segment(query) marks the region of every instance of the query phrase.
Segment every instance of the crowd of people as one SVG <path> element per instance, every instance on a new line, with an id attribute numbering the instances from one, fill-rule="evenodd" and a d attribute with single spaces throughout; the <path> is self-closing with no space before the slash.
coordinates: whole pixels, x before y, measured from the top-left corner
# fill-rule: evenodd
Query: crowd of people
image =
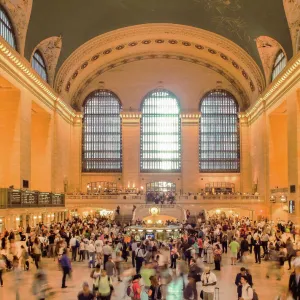
<path id="1" fill-rule="evenodd" d="M 170 191 L 166 192 L 162 192 L 148 191 L 146 194 L 146 198 L 147 202 L 149 202 L 157 204 L 174 204 L 175 202 L 175 192 Z"/>
<path id="2" fill-rule="evenodd" d="M 294 224 L 290 222 L 286 224 L 272 224 L 266 220 L 252 221 L 248 218 L 210 218 L 206 222 L 192 223 L 187 220 L 182 229 L 180 238 L 165 240 L 148 239 L 136 234 L 128 234 L 125 226 L 98 215 L 84 218 L 74 217 L 64 221 L 46 225 L 41 223 L 34 227 L 19 228 L 18 233 L 5 231 L 1 236 L 0 277 L 0 286 L 5 284 L 4 270 L 14 272 L 15 276 L 16 299 L 19 299 L 19 283 L 26 272 L 33 268 L 35 269 L 32 291 L 37 300 L 49 299 L 56 294 L 48 284 L 47 274 L 43 265 L 44 260 L 56 262 L 61 270 L 61 289 L 67 289 L 68 278 L 72 276 L 74 263 L 83 263 L 90 271 L 90 278 L 86 278 L 78 295 L 78 300 L 91 299 L 110 300 L 108 299 L 156 300 L 160 299 L 173 300 L 179 299 L 190 300 L 204 299 L 211 300 L 219 293 L 218 284 L 218 276 L 224 265 L 224 255 L 229 256 L 231 265 L 240 264 L 240 271 L 232 281 L 237 287 L 237 300 L 257 300 L 258 296 L 255 290 L 256 282 L 251 273 L 252 257 L 258 265 L 262 260 L 267 261 L 266 279 L 273 277 L 277 280 L 281 280 L 285 264 L 291 272 L 286 291 L 278 296 L 278 300 L 291 299 L 300 299 L 299 279 L 300 275 L 300 250 Z M 92 285 L 87 282 L 92 280 Z"/>

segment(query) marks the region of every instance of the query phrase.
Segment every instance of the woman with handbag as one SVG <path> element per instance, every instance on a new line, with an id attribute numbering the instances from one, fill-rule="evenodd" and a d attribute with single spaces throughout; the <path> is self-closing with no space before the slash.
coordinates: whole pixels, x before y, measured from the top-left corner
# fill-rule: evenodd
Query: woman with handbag
<path id="1" fill-rule="evenodd" d="M 220 271 L 221 265 L 222 251 L 219 245 L 220 244 L 216 244 L 214 251 L 214 257 L 215 269 L 213 270 L 217 270 Z"/>

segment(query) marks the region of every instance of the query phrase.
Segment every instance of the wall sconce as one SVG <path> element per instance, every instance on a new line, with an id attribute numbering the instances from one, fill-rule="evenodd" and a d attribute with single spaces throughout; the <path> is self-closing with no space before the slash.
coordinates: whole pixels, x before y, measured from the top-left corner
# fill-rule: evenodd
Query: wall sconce
<path id="1" fill-rule="evenodd" d="M 287 198 L 286 195 L 281 195 L 280 200 L 282 203 L 286 203 L 287 202 Z"/>
<path id="2" fill-rule="evenodd" d="M 43 217 L 40 216 L 37 218 L 41 219 Z"/>
<path id="3" fill-rule="evenodd" d="M 37 219 L 37 216 L 34 216 L 34 219 Z"/>
<path id="4" fill-rule="evenodd" d="M 20 218 L 18 217 L 17 216 L 16 221 L 20 221 Z"/>

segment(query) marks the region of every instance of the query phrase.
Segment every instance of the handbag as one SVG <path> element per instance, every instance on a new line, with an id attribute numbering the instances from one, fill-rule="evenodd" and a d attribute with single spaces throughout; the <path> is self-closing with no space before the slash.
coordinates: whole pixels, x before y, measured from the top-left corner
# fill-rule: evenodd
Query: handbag
<path id="1" fill-rule="evenodd" d="M 200 292 L 200 298 L 203 299 L 204 299 L 204 293 L 202 289 Z"/>

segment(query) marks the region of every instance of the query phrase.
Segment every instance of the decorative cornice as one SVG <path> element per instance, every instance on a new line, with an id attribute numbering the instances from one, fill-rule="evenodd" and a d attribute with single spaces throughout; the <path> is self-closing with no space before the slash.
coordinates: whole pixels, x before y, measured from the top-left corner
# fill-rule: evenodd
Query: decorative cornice
<path id="1" fill-rule="evenodd" d="M 240 47 L 226 38 L 205 30 L 188 26 L 172 24 L 143 24 L 120 29 L 101 35 L 89 41 L 77 49 L 71 55 L 64 63 L 57 74 L 55 82 L 55 88 L 58 92 L 65 93 L 70 93 L 72 98 L 75 93 L 78 85 L 73 83 L 88 80 L 87 75 L 103 67 L 103 65 L 118 59 L 123 56 L 123 49 L 127 49 L 124 53 L 140 55 L 140 52 L 153 52 L 162 51 L 167 47 L 172 47 L 173 53 L 179 53 L 184 56 L 188 56 L 195 52 L 194 57 L 198 58 L 204 55 L 208 57 L 211 55 L 210 61 L 218 65 L 228 63 L 227 73 L 232 71 L 235 74 L 239 74 L 240 81 L 246 83 L 242 85 L 247 91 L 248 96 L 254 101 L 259 93 L 264 89 L 265 85 L 263 76 L 259 68 L 252 58 Z M 151 47 L 156 47 L 154 51 Z"/>
<path id="2" fill-rule="evenodd" d="M 89 84 L 93 82 L 96 78 L 106 72 L 123 65 L 134 62 L 139 61 L 153 59 L 171 59 L 183 61 L 195 64 L 210 69 L 224 77 L 232 86 L 235 92 L 237 98 L 242 109 L 249 106 L 250 104 L 249 98 L 240 82 L 236 80 L 231 74 L 227 72 L 226 68 L 216 65 L 213 62 L 209 63 L 201 58 L 180 54 L 170 54 L 158 52 L 153 53 L 140 53 L 139 55 L 120 57 L 119 59 L 111 61 L 96 70 L 92 73 L 79 84 L 77 89 L 74 93 L 71 104 L 73 108 L 77 108 L 81 106 L 85 98 L 85 91 Z"/>
<path id="3" fill-rule="evenodd" d="M 140 112 L 126 112 L 124 111 L 120 113 L 120 116 L 122 120 L 122 124 L 126 126 L 127 125 L 138 125 L 140 122 L 141 116 L 142 118 L 142 113 Z"/>
<path id="4" fill-rule="evenodd" d="M 184 126 L 199 125 L 199 121 L 201 117 L 201 113 L 198 112 L 194 113 L 190 112 L 192 113 L 182 113 L 180 114 L 181 124 Z"/>
<path id="5" fill-rule="evenodd" d="M 0 36 L 0 66 L 4 69 L 12 76 L 23 86 L 27 87 L 37 98 L 47 106 L 53 110 L 57 110 L 60 115 L 70 122 L 72 122 L 74 117 L 76 116 L 75 112 L 62 100 L 58 96 L 48 84 L 42 80 L 38 74 L 34 71 L 29 63 L 18 53 Z"/>
<path id="6" fill-rule="evenodd" d="M 255 104 L 251 107 L 243 114 L 240 115 L 243 117 L 247 117 L 250 124 L 254 122 L 260 115 L 272 106 L 284 96 L 292 88 L 300 81 L 300 52 L 289 61 L 287 65 L 284 69 L 269 86 L 265 91 L 261 97 L 257 100 Z"/>

